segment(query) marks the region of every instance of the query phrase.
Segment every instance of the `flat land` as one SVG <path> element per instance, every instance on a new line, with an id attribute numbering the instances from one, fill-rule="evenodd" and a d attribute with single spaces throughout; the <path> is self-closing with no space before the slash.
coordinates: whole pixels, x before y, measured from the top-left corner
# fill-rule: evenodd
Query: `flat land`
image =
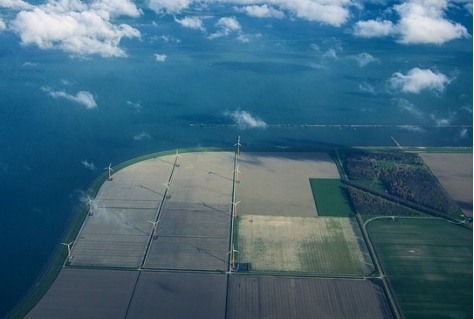
<path id="1" fill-rule="evenodd" d="M 255 153 L 241 153 L 238 158 L 240 184 L 236 186 L 236 201 L 242 200 L 238 207 L 238 214 L 284 216 L 316 216 L 317 213 L 309 181 L 310 178 L 340 178 L 336 165 L 327 153 L 284 152 L 280 153 L 269 152 L 265 153 Z"/>
<path id="2" fill-rule="evenodd" d="M 360 233 L 357 223 L 354 219 L 346 218 L 316 217 L 294 217 L 245 215 L 238 218 L 236 249 L 240 252 L 235 255 L 238 262 L 251 263 L 252 271 L 287 272 L 300 272 L 329 275 L 333 276 L 344 275 L 362 276 L 371 272 L 373 267 L 364 242 Z"/>
<path id="3" fill-rule="evenodd" d="M 447 153 L 421 153 L 420 155 L 424 161 L 435 175 L 451 197 L 456 201 L 466 216 L 473 217 L 473 154 Z"/>
<path id="4" fill-rule="evenodd" d="M 346 217 L 354 216 L 348 192 L 345 186 L 340 179 L 329 179 L 311 178 L 310 183 L 319 216 Z"/>
<path id="5" fill-rule="evenodd" d="M 342 280 L 307 278 L 300 278 L 265 276 L 244 276 L 236 275 L 230 277 L 227 315 L 227 319 L 253 319 L 268 318 L 277 319 L 300 318 L 342 319 L 349 318 L 359 319 L 376 318 L 393 318 L 381 288 L 367 281 L 357 280 Z"/>
<path id="6" fill-rule="evenodd" d="M 449 223 L 440 219 L 416 218 L 398 218 L 396 222 L 391 222 L 387 219 L 377 219 L 368 223 L 367 228 L 381 262 L 389 279 L 402 312 L 406 318 L 472 318 L 473 281 L 472 260 L 473 256 L 472 231 Z"/>
<path id="7" fill-rule="evenodd" d="M 133 297 L 127 317 L 131 319 L 150 318 L 182 318 L 211 319 L 221 319 L 225 318 L 227 280 L 226 274 L 177 273 L 147 272 L 142 272 L 138 281 L 136 290 Z"/>
<path id="8" fill-rule="evenodd" d="M 32 319 L 71 318 L 70 319 L 96 318 L 99 319 L 108 318 L 113 319 L 120 318 L 124 318 L 127 311 L 129 301 L 132 296 L 134 287 L 138 277 L 138 272 L 126 271 L 121 271 L 63 268 L 53 285 L 41 300 L 25 318 Z"/>
<path id="9" fill-rule="evenodd" d="M 137 163 L 115 173 L 112 180 L 105 182 L 100 189 L 93 205 L 93 215 L 87 217 L 79 234 L 72 247 L 72 258 L 71 265 L 78 266 L 132 267 L 139 267 L 145 254 L 148 242 L 152 232 L 153 226 L 150 222 L 156 219 L 158 207 L 161 203 L 165 189 L 164 183 L 168 182 L 173 167 L 172 163 L 173 157 L 166 156 Z"/>

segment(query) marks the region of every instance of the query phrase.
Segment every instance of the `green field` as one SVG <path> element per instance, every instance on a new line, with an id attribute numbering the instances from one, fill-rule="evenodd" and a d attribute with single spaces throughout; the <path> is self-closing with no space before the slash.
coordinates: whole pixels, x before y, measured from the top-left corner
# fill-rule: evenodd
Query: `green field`
<path id="1" fill-rule="evenodd" d="M 346 217 L 353 216 L 353 212 L 348 193 L 345 186 L 340 179 L 319 179 L 311 178 L 310 183 L 313 195 L 319 216 Z"/>
<path id="2" fill-rule="evenodd" d="M 473 240 L 472 231 L 449 223 L 441 219 L 421 218 L 398 218 L 396 222 L 391 222 L 387 219 L 377 219 L 368 223 L 367 228 L 379 258 L 388 277 L 402 313 L 407 318 L 473 318 Z"/>

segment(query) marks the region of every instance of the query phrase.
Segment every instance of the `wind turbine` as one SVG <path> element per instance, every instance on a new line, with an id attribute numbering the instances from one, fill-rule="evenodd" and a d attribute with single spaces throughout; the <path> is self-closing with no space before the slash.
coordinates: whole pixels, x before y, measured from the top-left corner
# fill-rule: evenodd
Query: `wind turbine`
<path id="1" fill-rule="evenodd" d="M 111 174 L 112 176 L 113 169 L 111 167 L 111 162 L 108 167 L 104 168 L 104 170 L 108 170 L 108 181 L 111 181 L 112 179 Z"/>
<path id="2" fill-rule="evenodd" d="M 170 182 L 166 182 L 168 183 L 162 183 L 162 186 L 163 184 L 166 188 L 165 194 L 167 199 L 169 199 L 171 197 L 170 188 Z"/>
<path id="3" fill-rule="evenodd" d="M 235 182 L 238 183 L 240 182 L 239 177 L 239 175 L 237 174 L 241 173 L 239 169 L 239 165 L 238 164 L 236 168 L 233 172 L 235 175 Z"/>
<path id="4" fill-rule="evenodd" d="M 242 201 L 234 202 L 232 200 L 231 204 L 233 205 L 233 217 L 236 218 L 237 218 L 237 205 Z"/>
<path id="5" fill-rule="evenodd" d="M 227 253 L 231 255 L 231 268 L 233 269 L 235 265 L 235 253 L 239 253 L 240 252 L 234 249 L 234 245 L 232 245 L 232 250 Z"/>
<path id="6" fill-rule="evenodd" d="M 68 244 L 66 243 L 60 243 L 63 245 L 67 246 L 67 253 L 68 251 L 67 257 L 67 261 L 70 262 L 72 258 L 71 253 L 71 245 L 75 242 L 73 241 Z"/>
<path id="7" fill-rule="evenodd" d="M 182 156 L 180 155 L 178 150 L 176 150 L 175 163 L 175 167 L 179 167 L 180 165 L 178 161 L 178 158 Z"/>
<path id="8" fill-rule="evenodd" d="M 237 146 L 237 155 L 240 155 L 240 146 L 242 146 L 242 144 L 240 142 L 240 135 L 238 135 L 238 139 L 236 144 L 233 145 L 236 146 Z"/>
<path id="9" fill-rule="evenodd" d="M 157 233 L 157 224 L 159 223 L 159 219 L 158 221 L 148 221 L 153 224 L 153 239 L 156 240 L 158 238 Z"/>
<path id="10" fill-rule="evenodd" d="M 94 204 L 95 200 L 94 200 L 88 196 L 87 196 L 89 207 L 89 216 L 95 215 L 94 214 L 94 210 L 91 208 L 93 208 L 92 204 Z"/>

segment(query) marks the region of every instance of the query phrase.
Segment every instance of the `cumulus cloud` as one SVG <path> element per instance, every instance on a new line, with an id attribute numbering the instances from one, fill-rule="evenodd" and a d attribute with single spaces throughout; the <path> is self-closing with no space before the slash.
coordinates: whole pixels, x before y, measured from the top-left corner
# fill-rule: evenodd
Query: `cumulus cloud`
<path id="1" fill-rule="evenodd" d="M 194 1 L 192 0 L 149 0 L 149 5 L 150 9 L 151 9 L 157 13 L 178 13 L 182 10 L 188 7 Z"/>
<path id="2" fill-rule="evenodd" d="M 141 13 L 129 0 L 96 1 L 89 5 L 77 0 L 61 1 L 51 0 L 46 3 L 27 10 L 20 11 L 11 23 L 11 29 L 20 36 L 22 45 L 35 45 L 42 49 L 60 49 L 73 55 L 84 56 L 96 54 L 105 57 L 122 57 L 127 55 L 119 46 L 121 38 L 131 38 L 140 37 L 140 32 L 126 24 L 116 25 L 111 22 L 111 16 L 128 15 L 135 17 Z"/>
<path id="3" fill-rule="evenodd" d="M 88 109 L 92 109 L 97 107 L 97 105 L 92 94 L 86 91 L 79 91 L 76 95 L 72 95 L 67 93 L 64 91 L 54 91 L 48 88 L 42 88 L 43 90 L 44 91 L 48 93 L 51 97 L 56 98 L 63 98 L 76 103 L 80 104 L 84 106 Z"/>
<path id="4" fill-rule="evenodd" d="M 1 0 L 0 3 L 0 7 L 8 8 L 13 9 L 19 10 L 26 9 L 30 9 L 34 7 L 30 4 L 24 1 L 20 0 Z"/>
<path id="5" fill-rule="evenodd" d="M 97 168 L 93 162 L 88 162 L 86 158 L 85 160 L 81 161 L 81 163 L 85 168 L 90 170 L 95 171 L 97 170 Z"/>
<path id="6" fill-rule="evenodd" d="M 151 135 L 150 134 L 143 131 L 141 133 L 137 134 L 132 138 L 136 141 L 147 139 L 151 139 Z"/>
<path id="7" fill-rule="evenodd" d="M 290 0 L 270 0 L 266 1 L 246 0 L 209 0 L 205 1 L 199 0 L 149 0 L 148 3 L 150 8 L 157 13 L 169 13 L 173 14 L 181 12 L 194 4 L 200 5 L 221 4 L 219 3 L 233 4 L 239 6 L 243 6 L 240 10 L 255 17 L 268 17 L 279 18 L 285 15 L 284 11 L 288 12 L 288 15 L 310 21 L 315 21 L 338 27 L 345 23 L 349 17 L 349 7 L 354 5 L 351 0 Z"/>
<path id="8" fill-rule="evenodd" d="M 166 55 L 162 54 L 154 54 L 154 56 L 156 60 L 156 61 L 161 62 L 165 62 L 165 61 L 167 57 Z"/>
<path id="9" fill-rule="evenodd" d="M 226 111 L 224 115 L 233 119 L 235 123 L 238 127 L 242 129 L 251 128 L 266 128 L 267 124 L 261 119 L 257 117 L 252 116 L 249 112 L 240 110 L 237 110 L 232 112 Z"/>
<path id="10" fill-rule="evenodd" d="M 359 89 L 364 92 L 372 94 L 376 94 L 375 88 L 373 86 L 366 82 L 363 82 L 359 84 Z"/>
<path id="11" fill-rule="evenodd" d="M 369 64 L 372 63 L 378 63 L 379 61 L 379 60 L 368 53 L 360 53 L 360 54 L 347 57 L 350 59 L 354 59 L 357 63 L 359 67 L 364 67 Z"/>
<path id="12" fill-rule="evenodd" d="M 126 101 L 127 105 L 132 108 L 138 112 L 142 112 L 140 111 L 144 108 L 143 107 L 140 102 L 138 102 Z"/>
<path id="13" fill-rule="evenodd" d="M 6 25 L 2 18 L 0 16 L 0 32 L 5 29 L 6 29 Z"/>
<path id="14" fill-rule="evenodd" d="M 366 21 L 359 21 L 355 24 L 353 32 L 356 36 L 369 38 L 376 37 L 384 37 L 390 35 L 394 32 L 394 26 L 392 22 L 388 20 L 382 20 L 384 21 L 376 20 L 370 20 Z"/>
<path id="15" fill-rule="evenodd" d="M 274 18 L 281 19 L 286 15 L 281 11 L 279 10 L 269 6 L 266 4 L 262 4 L 264 5 L 252 5 L 243 7 L 240 11 L 244 12 L 245 13 L 250 16 L 260 18 Z"/>
<path id="16" fill-rule="evenodd" d="M 395 24 L 387 20 L 376 20 L 360 21 L 356 23 L 353 31 L 354 35 L 364 37 L 379 37 L 391 35 L 397 36 L 400 43 L 407 44 L 416 44 L 420 43 L 427 44 L 441 44 L 448 41 L 469 36 L 467 29 L 459 23 L 455 23 L 445 18 L 445 13 L 449 8 L 447 0 L 410 0 L 400 4 L 396 5 L 392 8 L 400 17 L 399 21 Z"/>
<path id="17" fill-rule="evenodd" d="M 414 115 L 418 117 L 422 117 L 422 113 L 414 104 L 407 100 L 403 98 L 397 98 L 399 99 L 394 99 L 392 100 L 392 104 L 400 110 L 404 112 L 407 112 Z"/>
<path id="18" fill-rule="evenodd" d="M 441 44 L 447 41 L 468 36 L 467 28 L 457 23 L 444 19 L 444 11 L 448 8 L 448 4 L 446 0 L 413 0 L 394 7 L 401 17 L 399 24 L 401 36 L 400 42 L 408 44 L 415 43 L 428 43 Z"/>
<path id="19" fill-rule="evenodd" d="M 187 28 L 196 29 L 203 31 L 205 31 L 205 27 L 204 29 L 202 18 L 198 17 L 184 17 L 184 18 L 180 20 L 175 18 L 175 21 L 179 23 L 182 26 Z"/>
<path id="20" fill-rule="evenodd" d="M 233 32 L 237 32 L 241 30 L 241 26 L 239 22 L 237 21 L 235 17 L 224 17 L 219 19 L 215 25 L 219 30 L 215 33 L 212 34 L 207 38 L 212 39 L 218 38 L 220 37 L 227 36 Z"/>
<path id="21" fill-rule="evenodd" d="M 450 81 L 447 76 L 443 74 L 438 72 L 434 72 L 428 69 L 424 69 L 414 68 L 405 75 L 399 72 L 394 73 L 389 81 L 390 86 L 392 89 L 399 90 L 405 93 L 419 93 L 423 90 L 432 90 L 440 92 L 444 91 L 446 86 L 450 83 Z"/>

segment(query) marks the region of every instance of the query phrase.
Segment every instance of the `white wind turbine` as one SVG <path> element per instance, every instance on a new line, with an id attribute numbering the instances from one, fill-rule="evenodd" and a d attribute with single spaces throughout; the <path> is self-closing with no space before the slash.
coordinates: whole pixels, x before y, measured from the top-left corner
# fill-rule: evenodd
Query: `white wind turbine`
<path id="1" fill-rule="evenodd" d="M 68 244 L 66 243 L 60 243 L 63 245 L 67 246 L 67 261 L 70 262 L 72 258 L 71 253 L 71 245 L 75 242 L 73 241 Z"/>
<path id="2" fill-rule="evenodd" d="M 241 173 L 239 169 L 239 165 L 238 164 L 236 168 L 233 172 L 235 175 L 235 181 L 236 183 L 240 183 L 239 174 Z"/>
<path id="3" fill-rule="evenodd" d="M 174 166 L 175 164 L 175 167 L 179 167 L 180 165 L 178 161 L 178 158 L 182 156 L 180 155 L 178 150 L 176 150 L 175 162 Z"/>
<path id="4" fill-rule="evenodd" d="M 232 245 L 232 250 L 227 253 L 229 255 L 230 253 L 231 257 L 231 268 L 233 269 L 235 265 L 235 253 L 239 253 L 239 251 L 234 249 L 234 245 Z"/>
<path id="5" fill-rule="evenodd" d="M 157 233 L 157 224 L 159 223 L 159 219 L 158 221 L 149 221 L 152 225 L 153 223 L 153 239 L 156 240 L 158 238 Z"/>
<path id="6" fill-rule="evenodd" d="M 96 200 L 92 200 L 89 196 L 87 196 L 88 200 L 89 210 L 88 212 L 89 216 L 92 216 L 94 212 L 93 211 L 93 205 L 95 201 Z"/>
<path id="7" fill-rule="evenodd" d="M 236 144 L 233 145 L 236 146 L 237 146 L 237 155 L 240 155 L 240 148 L 242 145 L 240 142 L 240 135 L 238 135 L 238 139 Z"/>
<path id="8" fill-rule="evenodd" d="M 166 183 L 162 183 L 162 186 L 163 184 L 166 188 L 165 193 L 167 199 L 169 199 L 171 196 L 170 187 L 170 183 L 172 182 L 168 182 Z"/>
<path id="9" fill-rule="evenodd" d="M 233 217 L 236 218 L 237 218 L 237 205 L 242 201 L 234 202 L 232 200 L 231 204 L 233 205 L 232 209 L 233 207 Z"/>
<path id="10" fill-rule="evenodd" d="M 108 170 L 108 181 L 111 181 L 112 179 L 111 174 L 112 176 L 113 169 L 111 167 L 111 162 L 108 167 L 104 168 L 104 170 Z"/>

